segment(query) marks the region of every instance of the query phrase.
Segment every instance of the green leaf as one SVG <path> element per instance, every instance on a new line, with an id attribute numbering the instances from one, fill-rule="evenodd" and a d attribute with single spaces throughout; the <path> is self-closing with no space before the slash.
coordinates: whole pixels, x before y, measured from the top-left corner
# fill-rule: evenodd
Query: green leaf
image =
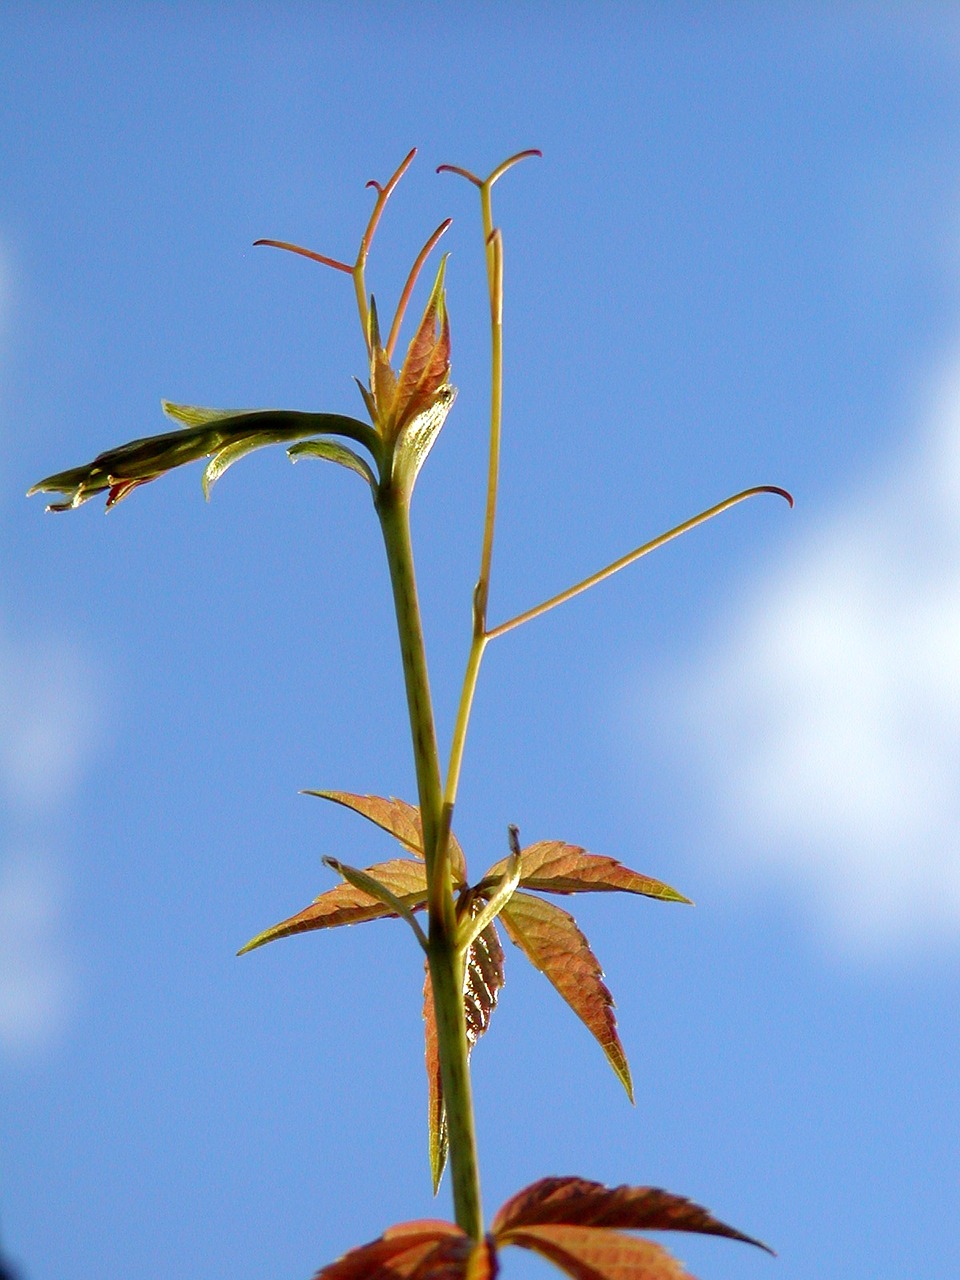
<path id="1" fill-rule="evenodd" d="M 414 417 L 403 427 L 395 446 L 393 472 L 410 492 L 421 469 L 441 430 L 456 397 L 456 388 L 446 385 L 437 392 L 433 401 L 427 408 Z"/>
<path id="2" fill-rule="evenodd" d="M 690 900 L 664 883 L 631 870 L 613 858 L 590 853 L 580 847 L 557 841 L 541 841 L 521 850 L 520 885 L 527 889 L 558 894 L 569 894 L 583 892 L 628 892 L 662 900 L 690 904 Z M 493 864 L 477 887 L 489 892 L 502 876 L 507 863 L 505 859 Z"/>
<path id="3" fill-rule="evenodd" d="M 49 476 L 32 486 L 27 496 L 40 492 L 63 494 L 66 501 L 50 504 L 49 510 L 71 510 L 97 494 L 107 492 L 107 508 L 114 506 L 133 489 L 183 465 L 257 440 L 256 448 L 269 443 L 285 443 L 316 435 L 342 436 L 364 445 L 378 461 L 382 451 L 381 443 L 371 426 L 343 415 L 306 413 L 281 410 L 224 411 L 163 403 L 166 414 L 189 424 L 185 429 L 135 440 L 100 454 L 91 463 Z"/>
<path id="4" fill-rule="evenodd" d="M 237 953 L 243 954 L 276 939 L 314 930 L 356 924 L 379 918 L 395 917 L 397 913 L 374 896 L 348 883 L 340 885 L 322 894 L 303 910 L 257 935 Z M 396 859 L 366 868 L 367 873 L 392 892 L 408 910 L 415 910 L 424 905 L 427 894 L 425 870 L 422 864 L 408 859 Z"/>
<path id="5" fill-rule="evenodd" d="M 553 904 L 518 890 L 499 916 L 512 942 L 520 948 L 535 967 L 543 973 L 596 1038 L 632 1102 L 634 1097 L 628 1062 L 617 1032 L 612 996 L 602 980 L 602 970 L 587 941 L 571 915 Z"/>
<path id="6" fill-rule="evenodd" d="M 331 441 L 323 440 L 308 440 L 291 446 L 286 450 L 292 462 L 296 462 L 302 457 L 308 456 L 333 461 L 353 471 L 364 479 L 375 489 L 377 484 L 376 478 L 367 463 L 351 449 Z"/>
<path id="7" fill-rule="evenodd" d="M 226 446 L 215 454 L 204 470 L 201 481 L 205 499 L 209 501 L 214 484 L 233 463 L 250 453 L 276 442 L 270 434 L 258 434 Z"/>
<path id="8" fill-rule="evenodd" d="M 306 789 L 300 793 L 328 800 L 356 812 L 396 838 L 407 850 L 419 858 L 423 858 L 422 835 L 419 808 L 394 797 L 387 798 L 371 795 L 362 795 L 329 790 Z M 466 881 L 466 867 L 464 853 L 455 836 L 451 833 L 449 837 L 449 847 L 455 887 L 460 888 Z"/>

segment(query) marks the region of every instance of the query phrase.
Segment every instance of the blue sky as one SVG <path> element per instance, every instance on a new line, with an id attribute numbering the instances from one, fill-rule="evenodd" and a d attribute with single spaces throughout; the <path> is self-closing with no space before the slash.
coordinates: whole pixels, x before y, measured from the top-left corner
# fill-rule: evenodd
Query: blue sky
<path id="1" fill-rule="evenodd" d="M 95 504 L 56 518 L 22 497 L 31 482 L 125 440 L 167 429 L 158 401 L 361 412 L 351 375 L 365 373 L 348 280 L 251 242 L 268 235 L 351 258 L 371 204 L 365 181 L 386 178 L 413 144 L 420 150 L 378 233 L 368 279 L 389 310 L 422 239 L 447 214 L 455 408 L 418 486 L 414 527 L 440 734 L 449 735 L 462 672 L 482 521 L 487 343 L 476 193 L 434 166 L 447 161 L 483 172 L 520 147 L 544 150 L 495 191 L 506 259 L 506 421 L 491 618 L 506 618 L 732 491 L 763 481 L 792 489 L 795 511 L 770 497 L 737 509 L 577 601 L 490 646 L 477 700 L 456 826 L 476 873 L 503 854 L 506 824 L 618 857 L 695 898 L 695 910 L 611 897 L 573 904 L 607 972 L 638 1091 L 632 1110 L 589 1035 L 515 951 L 491 1032 L 473 1055 L 486 1210 L 548 1173 L 668 1186 L 776 1247 L 777 1262 L 718 1240 L 669 1242 L 702 1280 L 839 1275 L 854 1280 L 957 1272 L 960 1186 L 957 1011 L 960 979 L 960 26 L 950 6 L 561 5 L 419 6 L 97 6 L 71 12 L 26 4 L 0 15 L 0 798 L 0 1240 L 24 1280 L 118 1276 L 301 1277 L 394 1221 L 450 1211 L 429 1196 L 417 951 L 396 923 L 292 939 L 236 960 L 237 946 L 334 883 L 322 854 L 362 865 L 390 855 L 386 838 L 297 791 L 318 786 L 414 797 L 383 552 L 365 494 L 349 474 L 261 453 L 233 469 L 205 505 L 196 468 L 139 490 L 105 520 Z M 504 1260 L 508 1277 L 547 1273 L 520 1254 Z"/>

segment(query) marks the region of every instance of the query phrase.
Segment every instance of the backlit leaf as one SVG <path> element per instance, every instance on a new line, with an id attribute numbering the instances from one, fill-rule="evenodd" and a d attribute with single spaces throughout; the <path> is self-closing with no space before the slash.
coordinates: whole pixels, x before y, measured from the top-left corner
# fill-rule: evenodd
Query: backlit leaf
<path id="1" fill-rule="evenodd" d="M 513 1230 L 497 1241 L 502 1246 L 510 1244 L 531 1250 L 546 1258 L 576 1280 L 693 1280 L 692 1275 L 660 1245 L 607 1229 L 571 1226 L 535 1226 Z"/>
<path id="2" fill-rule="evenodd" d="M 690 903 L 688 899 L 664 883 L 631 870 L 613 858 L 590 853 L 580 847 L 557 841 L 541 841 L 521 850 L 521 885 L 527 889 L 558 894 L 598 891 L 624 891 L 664 900 Z M 505 858 L 493 865 L 486 874 L 481 884 L 488 888 L 502 876 L 506 862 Z"/>
<path id="3" fill-rule="evenodd" d="M 419 808 L 402 800 L 369 795 L 361 795 L 337 791 L 306 789 L 303 794 L 326 799 L 357 812 L 396 838 L 402 845 L 419 858 L 423 858 L 422 837 Z M 460 887 L 465 881 L 466 873 L 465 858 L 461 847 L 452 832 L 449 838 L 451 862 L 455 886 Z"/>
<path id="4" fill-rule="evenodd" d="M 632 1102 L 633 1091 L 628 1062 L 616 1029 L 612 996 L 602 980 L 602 970 L 587 941 L 570 914 L 542 899 L 517 891 L 499 916 L 511 940 L 523 951 L 534 966 L 544 974 L 596 1038 Z"/>
<path id="5" fill-rule="evenodd" d="M 428 1085 L 428 1151 L 433 1193 L 437 1194 L 446 1163 L 448 1152 L 448 1131 L 443 1096 L 437 1029 L 431 977 L 428 963 L 425 967 L 425 978 L 423 996 L 423 1016 L 425 1036 L 425 1063 Z"/>
<path id="6" fill-rule="evenodd" d="M 292 462 L 296 462 L 302 457 L 313 457 L 334 462 L 356 473 L 368 482 L 372 488 L 376 488 L 376 479 L 369 465 L 353 450 L 330 440 L 306 440 L 290 446 L 286 451 Z"/>
<path id="7" fill-rule="evenodd" d="M 491 1224 L 491 1232 L 499 1239 L 514 1229 L 551 1224 L 568 1226 L 614 1228 L 633 1230 L 683 1231 L 724 1237 L 751 1244 L 770 1252 L 767 1246 L 720 1221 L 705 1209 L 686 1198 L 654 1187 L 623 1185 L 611 1188 L 597 1182 L 575 1177 L 554 1177 L 540 1180 L 519 1192 L 502 1205 Z"/>
<path id="8" fill-rule="evenodd" d="M 307 908 L 257 935 L 237 953 L 243 954 L 276 939 L 307 931 L 360 923 L 373 919 L 395 917 L 396 913 L 372 896 L 351 884 L 342 884 L 318 896 Z M 425 870 L 422 864 L 408 859 L 396 859 L 366 868 L 367 872 L 385 886 L 411 909 L 416 910 L 425 903 L 427 894 Z"/>
<path id="9" fill-rule="evenodd" d="M 423 1280 L 430 1272 L 421 1272 L 421 1268 L 442 1243 L 456 1242 L 461 1250 L 464 1242 L 468 1247 L 472 1244 L 460 1228 L 449 1222 L 438 1220 L 421 1220 L 399 1224 L 390 1228 L 377 1240 L 349 1251 L 340 1258 L 316 1273 L 315 1280 L 407 1280 L 419 1274 Z"/>

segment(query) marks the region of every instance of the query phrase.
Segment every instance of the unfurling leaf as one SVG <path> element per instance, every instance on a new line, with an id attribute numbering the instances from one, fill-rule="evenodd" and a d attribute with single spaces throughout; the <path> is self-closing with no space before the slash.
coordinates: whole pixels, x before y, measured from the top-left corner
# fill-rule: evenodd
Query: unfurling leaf
<path id="1" fill-rule="evenodd" d="M 582 848 L 557 841 L 540 841 L 522 850 L 520 883 L 523 888 L 557 894 L 571 894 L 580 892 L 623 891 L 663 900 L 690 903 L 689 899 L 662 882 L 631 870 L 613 858 L 588 852 Z M 485 875 L 480 887 L 488 889 L 502 876 L 506 863 L 505 859 L 494 864 Z"/>
<path id="2" fill-rule="evenodd" d="M 600 1183 L 576 1177 L 554 1177 L 540 1180 L 519 1192 L 502 1205 L 491 1223 L 491 1232 L 500 1243 L 515 1229 L 549 1224 L 569 1226 L 634 1230 L 679 1231 L 719 1236 L 747 1243 L 772 1253 L 768 1246 L 722 1222 L 705 1209 L 688 1199 L 655 1187 L 623 1185 L 611 1188 Z"/>
<path id="3" fill-rule="evenodd" d="M 356 812 L 396 838 L 406 849 L 418 857 L 423 858 L 423 845 L 419 809 L 400 799 L 340 792 L 340 791 L 307 789 L 302 793 L 331 801 Z M 455 886 L 459 888 L 465 883 L 466 867 L 463 851 L 455 836 L 451 833 L 449 837 L 449 849 Z"/>
<path id="4" fill-rule="evenodd" d="M 586 939 L 570 914 L 543 900 L 518 890 L 499 916 L 511 941 L 520 948 L 535 967 L 543 973 L 596 1038 L 632 1102 L 634 1098 L 629 1066 L 617 1032 L 612 997 L 603 980 L 603 972 Z"/>
<path id="5" fill-rule="evenodd" d="M 375 919 L 393 917 L 397 914 L 381 901 L 348 882 L 324 893 L 302 911 L 255 936 L 237 954 L 243 954 L 274 940 L 312 930 L 355 924 Z M 412 911 L 425 904 L 427 891 L 425 870 L 422 864 L 408 859 L 396 859 L 366 868 L 369 875 L 385 886 Z"/>
<path id="6" fill-rule="evenodd" d="M 412 909 L 381 881 L 367 871 L 352 867 L 332 858 L 324 857 L 324 863 L 344 878 L 346 882 L 375 899 L 390 910 L 393 915 L 401 917 L 409 924 L 424 952 L 428 952 L 428 940 L 412 911 L 423 904 L 419 894 Z"/>
<path id="7" fill-rule="evenodd" d="M 488 1028 L 504 981 L 504 953 L 495 924 L 491 923 L 477 937 L 468 949 L 464 975 L 464 1008 L 469 1052 Z M 426 967 L 423 1014 L 425 1030 L 425 1060 L 428 1083 L 428 1148 L 434 1195 L 439 1187 L 447 1158 L 447 1125 L 442 1091 L 436 1021 L 429 967 Z M 466 894 L 464 898 L 470 910 L 480 904 Z"/>
<path id="8" fill-rule="evenodd" d="M 61 493 L 67 501 L 49 504 L 49 510 L 60 511 L 74 508 L 99 493 L 107 492 L 107 508 L 113 506 L 134 489 L 177 467 L 215 454 L 220 456 L 220 466 L 207 476 L 207 489 L 227 465 L 243 453 L 273 443 L 286 443 L 321 434 L 349 438 L 367 447 L 375 459 L 380 457 L 380 442 L 374 431 L 365 423 L 342 415 L 276 410 L 225 411 L 162 402 L 167 415 L 188 424 L 185 429 L 136 440 L 99 454 L 91 463 L 50 476 L 31 487 L 28 496 L 38 492 Z"/>

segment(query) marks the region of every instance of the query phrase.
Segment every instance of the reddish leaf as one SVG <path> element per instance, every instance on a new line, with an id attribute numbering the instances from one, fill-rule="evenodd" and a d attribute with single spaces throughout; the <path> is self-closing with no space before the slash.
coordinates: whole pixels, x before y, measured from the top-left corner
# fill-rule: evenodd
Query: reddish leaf
<path id="1" fill-rule="evenodd" d="M 435 1196 L 438 1190 L 446 1162 L 448 1150 L 448 1134 L 445 1110 L 443 1099 L 437 1028 L 429 966 L 425 963 L 425 973 L 423 1015 L 425 1034 L 425 1062 L 428 1085 L 428 1151 L 433 1189 Z"/>
<path id="2" fill-rule="evenodd" d="M 406 1280 L 420 1273 L 421 1265 L 437 1250 L 439 1243 L 454 1240 L 471 1243 L 458 1226 L 442 1220 L 421 1220 L 399 1224 L 386 1230 L 381 1237 L 366 1245 L 350 1250 L 339 1259 L 317 1272 L 314 1280 Z"/>
<path id="3" fill-rule="evenodd" d="M 478 937 L 469 948 L 464 978 L 464 1004 L 469 1052 L 487 1029 L 501 989 L 504 983 L 503 950 L 495 925 L 491 923 Z M 436 1195 L 446 1162 L 448 1139 L 440 1069 L 436 1022 L 429 968 L 425 965 L 426 973 L 424 987 L 425 1060 L 428 1083 L 428 1145 L 433 1188 Z"/>
<path id="4" fill-rule="evenodd" d="M 423 859 L 423 844 L 419 808 L 394 797 L 388 798 L 326 790 L 305 790 L 305 794 L 329 800 L 357 812 L 394 837 L 417 857 Z M 455 886 L 460 887 L 466 880 L 466 866 L 463 851 L 455 836 L 451 833 L 449 839 L 449 848 Z"/>
<path id="5" fill-rule="evenodd" d="M 575 1177 L 555 1177 L 541 1180 L 522 1190 L 501 1206 L 491 1225 L 491 1231 L 498 1239 L 515 1229 L 550 1224 L 579 1227 L 685 1231 L 720 1236 L 752 1244 L 770 1252 L 767 1246 L 727 1225 L 690 1200 L 657 1188 L 625 1185 L 609 1188 L 599 1183 Z"/>
<path id="6" fill-rule="evenodd" d="M 690 903 L 688 899 L 664 883 L 631 870 L 613 858 L 590 853 L 580 847 L 557 841 L 540 841 L 521 851 L 521 885 L 528 889 L 559 894 L 595 891 L 624 891 L 664 900 Z M 506 863 L 503 859 L 489 869 L 479 887 L 490 888 L 502 875 Z"/>
<path id="7" fill-rule="evenodd" d="M 520 1228 L 497 1239 L 501 1246 L 511 1244 L 535 1251 L 577 1280 L 693 1280 L 690 1274 L 660 1245 L 610 1230 L 587 1227 L 549 1225 Z"/>
<path id="8" fill-rule="evenodd" d="M 475 1242 L 453 1223 L 436 1220 L 425 1220 L 399 1224 L 389 1229 L 377 1240 L 348 1252 L 335 1262 L 317 1272 L 313 1280 L 493 1280 L 498 1270 L 495 1248 L 491 1240 Z"/>
<path id="9" fill-rule="evenodd" d="M 523 951 L 534 966 L 544 974 L 596 1038 L 632 1101 L 633 1091 L 629 1067 L 616 1027 L 612 996 L 602 980 L 603 972 L 586 939 L 570 914 L 545 900 L 517 891 L 499 916 L 511 940 Z"/>
<path id="10" fill-rule="evenodd" d="M 307 908 L 259 934 L 244 946 L 239 955 L 279 938 L 311 930 L 361 923 L 372 919 L 396 917 L 396 913 L 372 896 L 350 884 L 342 884 L 322 894 Z M 396 859 L 366 868 L 367 872 L 383 884 L 414 911 L 424 904 L 427 892 L 425 870 L 422 864 L 408 859 Z"/>

